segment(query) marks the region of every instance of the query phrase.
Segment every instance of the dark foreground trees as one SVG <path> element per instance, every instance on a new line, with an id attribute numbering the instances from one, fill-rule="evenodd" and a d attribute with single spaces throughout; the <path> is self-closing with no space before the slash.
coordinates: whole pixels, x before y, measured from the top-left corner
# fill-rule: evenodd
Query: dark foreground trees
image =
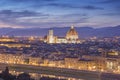
<path id="1" fill-rule="evenodd" d="M 20 74 L 17 76 L 15 76 L 9 73 L 9 68 L 7 66 L 4 71 L 3 70 L 1 74 L 0 72 L 0 79 L 7 80 L 35 80 L 31 78 L 29 74 L 25 73 Z"/>

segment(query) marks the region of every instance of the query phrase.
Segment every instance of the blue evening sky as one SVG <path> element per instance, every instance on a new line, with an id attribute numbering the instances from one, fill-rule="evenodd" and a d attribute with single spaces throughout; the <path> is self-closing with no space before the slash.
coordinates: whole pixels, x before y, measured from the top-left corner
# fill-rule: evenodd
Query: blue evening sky
<path id="1" fill-rule="evenodd" d="M 77 27 L 81 27 L 88 26 L 97 28 L 104 27 L 120 25 L 120 0 L 0 0 L 0 27 L 4 27 L 23 28 L 27 28 L 40 27 L 38 28 L 47 27 L 68 27 L 72 25 L 76 26 Z"/>

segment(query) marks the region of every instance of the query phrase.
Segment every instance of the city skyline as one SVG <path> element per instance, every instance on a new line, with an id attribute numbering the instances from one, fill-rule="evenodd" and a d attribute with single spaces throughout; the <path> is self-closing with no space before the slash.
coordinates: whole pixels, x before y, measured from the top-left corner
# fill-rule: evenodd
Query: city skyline
<path id="1" fill-rule="evenodd" d="M 120 0 L 81 0 L 42 0 L 1 0 L 0 3 L 1 6 L 0 11 L 0 28 L 10 27 L 13 28 L 34 28 L 59 27 L 67 27 L 73 25 L 77 27 L 81 27 L 88 26 L 96 28 L 104 27 L 113 26 L 119 25 L 120 17 L 120 5 L 119 7 Z"/>

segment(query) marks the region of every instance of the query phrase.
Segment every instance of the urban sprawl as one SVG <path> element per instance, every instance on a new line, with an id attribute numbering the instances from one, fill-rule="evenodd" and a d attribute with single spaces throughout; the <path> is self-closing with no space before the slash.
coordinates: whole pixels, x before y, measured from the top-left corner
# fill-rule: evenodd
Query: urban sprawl
<path id="1" fill-rule="evenodd" d="M 0 63 L 11 64 L 17 64 L 28 65 L 41 66 L 54 67 L 65 68 L 82 70 L 97 71 L 103 72 L 120 73 L 120 37 L 118 36 L 112 37 L 108 37 L 102 38 L 92 37 L 88 39 L 80 39 L 77 32 L 74 28 L 73 25 L 68 32 L 67 32 L 65 37 L 60 37 L 54 36 L 53 30 L 49 30 L 48 35 L 44 37 L 33 37 L 35 36 L 27 37 L 23 37 L 15 36 L 17 37 L 1 36 L 0 39 Z"/>

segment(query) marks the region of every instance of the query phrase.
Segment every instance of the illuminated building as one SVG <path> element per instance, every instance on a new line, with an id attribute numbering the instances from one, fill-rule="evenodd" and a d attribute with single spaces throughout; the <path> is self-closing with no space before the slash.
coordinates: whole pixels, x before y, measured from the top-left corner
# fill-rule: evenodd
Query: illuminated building
<path id="1" fill-rule="evenodd" d="M 19 64 L 24 64 L 24 60 L 25 56 L 24 55 L 20 55 L 16 54 L 17 55 L 9 54 L 0 54 L 0 63 L 6 63 Z"/>
<path id="2" fill-rule="evenodd" d="M 34 41 L 36 39 L 32 36 L 28 38 L 30 42 L 31 41 Z"/>
<path id="3" fill-rule="evenodd" d="M 82 56 L 83 58 L 91 60 L 94 60 L 95 64 L 94 66 L 96 66 L 96 70 L 105 70 L 106 68 L 106 58 L 101 56 L 93 56 L 86 55 Z"/>
<path id="4" fill-rule="evenodd" d="M 119 70 L 120 63 L 119 60 L 119 52 L 117 51 L 111 50 L 113 51 L 108 52 L 106 58 L 107 56 L 106 61 L 106 66 L 108 71 L 110 72 Z"/>
<path id="5" fill-rule="evenodd" d="M 0 42 L 14 42 L 17 41 L 13 38 L 5 37 L 0 37 Z"/>
<path id="6" fill-rule="evenodd" d="M 95 65 L 95 61 L 93 60 L 81 59 L 78 61 L 77 69 L 84 70 L 95 70 L 96 66 Z"/>
<path id="7" fill-rule="evenodd" d="M 73 26 L 71 26 L 70 30 L 67 32 L 65 37 L 60 37 L 54 36 L 54 34 L 53 30 L 49 30 L 49 32 L 47 36 L 47 39 L 44 40 L 44 42 L 51 43 L 80 43 L 80 42 L 77 31 L 75 30 Z"/>
<path id="8" fill-rule="evenodd" d="M 19 44 L 15 43 L 11 44 L 2 44 L 4 43 L 0 44 L 0 46 L 5 46 L 10 48 L 17 47 L 17 48 L 24 47 L 30 47 L 30 45 L 28 44 Z"/>
<path id="9" fill-rule="evenodd" d="M 77 31 L 75 30 L 73 26 L 71 26 L 70 30 L 67 32 L 66 37 L 68 43 L 78 43 L 78 39 L 79 40 Z"/>
<path id="10" fill-rule="evenodd" d="M 116 51 L 112 51 L 107 54 L 110 56 L 119 56 L 119 53 Z"/>
<path id="11" fill-rule="evenodd" d="M 37 65 L 41 63 L 42 61 L 42 59 L 38 57 L 29 57 L 29 64 L 33 65 Z"/>
<path id="12" fill-rule="evenodd" d="M 113 71 L 117 71 L 118 69 L 119 61 L 118 63 L 117 59 L 113 58 L 107 58 L 106 63 L 106 67 L 107 71 L 112 72 Z"/>
<path id="13" fill-rule="evenodd" d="M 72 58 L 65 58 L 65 67 L 68 68 L 76 69 L 85 70 L 94 70 L 95 68 L 95 61 L 93 60 L 84 59 Z"/>
<path id="14" fill-rule="evenodd" d="M 65 67 L 68 68 L 76 68 L 77 66 L 77 64 L 76 64 L 78 60 L 78 58 L 65 58 Z"/>
<path id="15" fill-rule="evenodd" d="M 53 33 L 54 35 L 53 30 L 49 30 L 49 32 L 47 36 L 47 42 L 50 43 L 55 43 L 55 35 L 54 37 Z"/>
<path id="16" fill-rule="evenodd" d="M 56 43 L 67 43 L 67 39 L 63 37 L 57 37 L 57 39 Z"/>
<path id="17" fill-rule="evenodd" d="M 3 53 L 5 54 L 0 54 L 0 63 L 15 64 L 22 64 L 42 66 L 54 67 L 65 68 L 75 69 L 82 70 L 98 71 L 102 71 L 115 72 L 120 73 L 120 58 L 109 58 L 97 56 L 89 56 L 85 55 L 80 59 L 79 59 L 76 57 L 68 57 L 63 60 L 55 60 L 43 59 L 39 57 L 34 57 L 26 56 L 22 54 L 7 54 Z M 27 64 L 26 62 L 27 59 Z"/>
<path id="18" fill-rule="evenodd" d="M 59 67 L 63 68 L 64 66 L 64 61 L 62 60 L 50 60 L 48 66 L 55 67 Z"/>

